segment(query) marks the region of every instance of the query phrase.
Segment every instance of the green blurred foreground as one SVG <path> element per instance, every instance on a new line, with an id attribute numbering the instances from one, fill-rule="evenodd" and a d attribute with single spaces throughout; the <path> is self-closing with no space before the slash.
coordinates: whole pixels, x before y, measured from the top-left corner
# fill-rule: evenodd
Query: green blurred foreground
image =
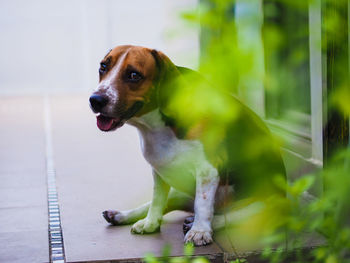
<path id="1" fill-rule="evenodd" d="M 288 262 L 350 262 L 349 194 L 350 190 L 350 147 L 343 147 L 349 136 L 348 121 L 350 109 L 348 31 L 348 2 L 344 0 L 272 0 L 268 1 L 248 0 L 202 0 L 197 9 L 183 13 L 183 17 L 192 25 L 201 26 L 201 56 L 199 71 L 208 81 L 204 82 L 196 75 L 190 75 L 187 81 L 191 85 L 175 85 L 181 88 L 172 94 L 174 99 L 165 111 L 176 115 L 176 119 L 181 121 L 180 126 L 185 127 L 193 133 L 204 129 L 202 138 L 208 147 L 209 158 L 218 162 L 225 162 L 225 145 L 230 142 L 223 141 L 225 131 L 232 125 L 240 132 L 243 140 L 248 140 L 249 144 L 245 145 L 245 151 L 237 153 L 229 163 L 235 162 L 236 166 L 245 166 L 243 160 L 256 160 L 258 167 L 274 160 L 256 158 L 267 149 L 278 148 L 278 144 L 285 145 L 285 137 L 275 132 L 273 143 L 257 136 L 251 136 L 248 130 L 241 126 L 238 120 L 245 119 L 243 111 L 228 99 L 227 94 L 235 95 L 250 106 L 265 120 L 274 119 L 281 123 L 289 123 L 294 130 L 305 126 L 305 133 L 310 132 L 310 118 L 316 113 L 311 111 L 310 100 L 312 100 L 309 84 L 315 73 L 310 72 L 310 53 L 319 51 L 326 60 L 327 69 L 322 74 L 326 75 L 326 97 L 323 107 L 318 110 L 325 112 L 323 119 L 324 126 L 332 116 L 339 116 L 341 131 L 339 139 L 342 143 L 327 146 L 323 151 L 323 169 L 306 174 L 293 181 L 285 179 L 278 168 L 272 180 L 273 187 L 286 194 L 287 198 L 282 195 L 267 194 L 270 186 L 264 184 L 264 170 L 249 168 L 246 176 L 242 175 L 243 185 L 252 185 L 240 201 L 230 199 L 221 213 L 231 215 L 240 210 L 246 211 L 246 217 L 240 220 L 226 222 L 225 230 L 230 236 L 241 235 L 248 248 L 252 243 L 263 249 L 263 257 L 271 262 L 283 262 L 289 255 L 285 249 L 288 242 L 289 252 L 293 252 L 293 258 Z M 325 243 L 306 254 L 297 249 L 307 245 L 303 239 L 304 233 L 318 233 L 323 236 Z M 310 198 L 306 191 L 310 189 L 317 180 L 323 182 L 323 191 L 317 198 Z M 319 11 L 321 19 L 318 27 L 313 28 L 308 25 L 318 22 L 312 20 L 311 12 Z M 170 262 L 190 262 L 190 254 L 188 246 L 184 258 L 171 259 Z M 166 249 L 164 259 L 158 260 L 150 256 L 146 257 L 147 262 L 168 261 Z M 321 36 L 310 44 L 309 39 L 310 35 L 317 36 L 317 32 L 321 32 Z M 264 199 L 250 199 L 261 195 L 261 192 L 265 192 Z M 199 124 L 193 120 L 212 118 Z M 196 259 L 192 262 L 206 262 L 206 259 Z"/>

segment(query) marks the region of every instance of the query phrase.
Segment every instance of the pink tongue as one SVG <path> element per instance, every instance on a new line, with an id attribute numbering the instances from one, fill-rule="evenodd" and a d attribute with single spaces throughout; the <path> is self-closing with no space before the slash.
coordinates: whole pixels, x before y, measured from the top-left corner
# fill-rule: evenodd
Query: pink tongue
<path id="1" fill-rule="evenodd" d="M 113 124 L 113 118 L 107 117 L 102 115 L 98 115 L 100 116 L 97 116 L 97 124 L 98 128 L 104 131 L 107 131 L 111 129 Z"/>

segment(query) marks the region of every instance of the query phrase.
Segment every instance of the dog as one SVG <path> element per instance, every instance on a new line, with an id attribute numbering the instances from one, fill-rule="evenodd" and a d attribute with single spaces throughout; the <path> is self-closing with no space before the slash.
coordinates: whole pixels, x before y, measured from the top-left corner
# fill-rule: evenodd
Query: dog
<path id="1" fill-rule="evenodd" d="M 131 233 L 144 234 L 159 231 L 163 214 L 175 210 L 194 211 L 194 217 L 186 219 L 184 225 L 185 236 L 183 241 L 199 246 L 210 244 L 213 240 L 212 223 L 214 212 L 220 205 L 223 186 L 236 199 L 252 196 L 256 199 L 265 198 L 273 194 L 282 194 L 272 179 L 277 175 L 285 175 L 285 170 L 279 148 L 265 124 L 256 114 L 232 95 L 221 92 L 196 72 L 190 69 L 176 66 L 164 53 L 156 50 L 138 46 L 122 45 L 110 50 L 100 63 L 98 86 L 89 99 L 91 109 L 96 115 L 98 128 L 104 132 L 116 130 L 126 124 L 136 127 L 141 137 L 141 147 L 144 158 L 152 166 L 154 183 L 153 196 L 151 201 L 135 209 L 125 211 L 107 210 L 102 213 L 106 221 L 114 225 L 132 224 Z M 209 94 L 217 102 L 211 100 L 203 101 L 201 89 Z"/>

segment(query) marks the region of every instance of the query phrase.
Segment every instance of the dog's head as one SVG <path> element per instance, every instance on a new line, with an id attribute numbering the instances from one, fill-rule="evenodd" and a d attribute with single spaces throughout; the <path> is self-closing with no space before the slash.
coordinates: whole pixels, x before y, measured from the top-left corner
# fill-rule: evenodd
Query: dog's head
<path id="1" fill-rule="evenodd" d="M 96 90 L 90 97 L 90 107 L 97 115 L 97 125 L 100 130 L 105 131 L 109 131 L 114 130 L 120 127 L 129 119 L 135 116 L 140 116 L 160 106 L 159 101 L 165 102 L 166 98 L 160 98 L 164 92 L 160 92 L 160 86 L 164 86 L 165 82 L 169 83 L 169 80 L 174 78 L 175 75 L 179 74 L 176 67 L 167 56 L 158 51 L 142 47 L 134 46 L 117 46 L 108 53 L 100 63 L 99 74 L 99 84 Z"/>

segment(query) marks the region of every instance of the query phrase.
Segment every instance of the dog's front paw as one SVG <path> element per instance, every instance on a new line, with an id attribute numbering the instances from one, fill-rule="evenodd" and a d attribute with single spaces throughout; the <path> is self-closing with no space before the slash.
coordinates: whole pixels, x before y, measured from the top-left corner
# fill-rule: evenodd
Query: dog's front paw
<path id="1" fill-rule="evenodd" d="M 206 230 L 194 229 L 194 227 L 192 227 L 192 229 L 188 231 L 184 238 L 185 243 L 192 243 L 196 246 L 202 246 L 207 245 L 213 242 L 212 237 L 212 231 L 210 230 Z"/>
<path id="2" fill-rule="evenodd" d="M 160 230 L 160 220 L 151 220 L 147 218 L 140 220 L 133 225 L 131 229 L 131 232 L 134 234 L 143 234 L 156 232 Z"/>
<path id="3" fill-rule="evenodd" d="M 102 213 L 102 214 L 106 221 L 111 224 L 114 225 L 119 225 L 124 224 L 124 214 L 123 216 L 122 212 L 113 210 L 107 210 Z"/>

